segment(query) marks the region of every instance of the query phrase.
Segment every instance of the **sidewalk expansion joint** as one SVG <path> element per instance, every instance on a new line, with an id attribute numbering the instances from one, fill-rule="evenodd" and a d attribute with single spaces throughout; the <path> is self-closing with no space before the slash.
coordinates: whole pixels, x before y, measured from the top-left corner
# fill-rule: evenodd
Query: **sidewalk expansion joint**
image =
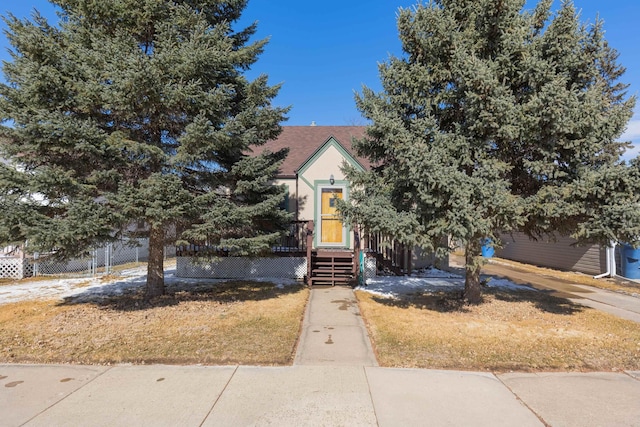
<path id="1" fill-rule="evenodd" d="M 54 402 L 50 405 L 20 425 L 24 426 L 26 425 L 36 418 L 41 415 L 45 412 L 57 405 L 88 385 L 106 373 L 113 369 L 114 366 L 109 366 L 108 368 L 98 374 L 94 377 L 90 379 L 84 384 L 62 398 Z"/>
<path id="2" fill-rule="evenodd" d="M 369 380 L 366 365 L 361 368 L 363 369 L 366 382 L 369 396 L 371 402 L 371 406 L 373 409 L 373 411 L 377 426 L 380 426 L 380 424 L 376 410 L 375 404 L 371 390 L 371 386 Z"/>
<path id="3" fill-rule="evenodd" d="M 513 395 L 516 399 L 518 401 L 525 407 L 546 427 L 553 427 L 548 423 L 529 405 L 514 392 L 511 387 L 502 380 L 498 374 L 492 373 L 493 376 Z"/>
<path id="4" fill-rule="evenodd" d="M 211 407 L 207 413 L 204 417 L 202 421 L 199 425 L 199 427 L 202 427 L 203 425 L 211 414 L 213 410 L 224 393 L 228 387 L 230 383 L 234 377 L 240 365 L 236 365 L 232 373 L 221 391 L 214 401 Z"/>

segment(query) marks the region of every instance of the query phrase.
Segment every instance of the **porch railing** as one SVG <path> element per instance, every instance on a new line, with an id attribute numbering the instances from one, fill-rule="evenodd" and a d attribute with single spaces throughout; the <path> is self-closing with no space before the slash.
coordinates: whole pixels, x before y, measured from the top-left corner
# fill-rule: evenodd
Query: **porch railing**
<path id="1" fill-rule="evenodd" d="M 271 247 L 271 252 L 276 255 L 281 256 L 306 256 L 310 241 L 308 236 L 313 233 L 313 221 L 292 221 L 289 225 L 289 230 L 284 236 Z M 231 255 L 227 249 L 219 246 L 203 244 L 190 244 L 175 247 L 177 256 L 204 256 L 227 257 Z"/>
<path id="2" fill-rule="evenodd" d="M 309 231 L 313 232 L 313 228 L 312 221 L 292 221 L 289 226 L 289 232 L 280 239 L 282 240 L 272 247 L 272 251 L 277 254 L 284 254 L 291 253 L 302 254 L 307 252 L 308 240 Z"/>
<path id="3" fill-rule="evenodd" d="M 388 236 L 383 235 L 379 233 L 371 233 L 364 236 L 365 248 L 374 253 L 377 260 L 378 268 L 385 269 L 397 275 L 407 274 L 411 274 L 412 258 L 412 250 L 411 246 L 406 245 Z"/>

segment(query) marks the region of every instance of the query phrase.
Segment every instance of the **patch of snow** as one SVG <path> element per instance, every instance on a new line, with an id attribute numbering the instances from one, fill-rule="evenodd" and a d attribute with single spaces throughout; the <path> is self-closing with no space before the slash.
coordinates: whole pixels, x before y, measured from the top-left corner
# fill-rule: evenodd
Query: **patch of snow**
<path id="1" fill-rule="evenodd" d="M 365 287 L 356 288 L 379 296 L 395 298 L 403 295 L 407 295 L 422 292 L 451 291 L 464 288 L 464 279 L 460 278 L 446 278 L 420 277 L 396 276 L 384 276 L 367 279 Z"/>
<path id="2" fill-rule="evenodd" d="M 73 279 L 60 279 L 37 281 L 29 281 L 22 283 L 18 283 L 11 285 L 6 285 L 0 286 L 0 304 L 4 304 L 28 300 L 53 298 L 71 293 L 77 289 L 83 290 L 87 284 L 92 285 L 99 284 L 99 281 L 91 278 L 75 278 Z"/>
<path id="3" fill-rule="evenodd" d="M 74 302 L 86 302 L 93 301 L 112 296 L 123 295 L 128 292 L 134 292 L 144 286 L 146 281 L 146 275 L 132 276 L 117 279 L 105 282 L 94 283 L 88 287 L 75 289 L 60 296 L 61 299 L 71 300 Z"/>
<path id="4" fill-rule="evenodd" d="M 27 281 L 10 285 L 0 286 L 0 305 L 19 301 L 39 299 L 71 299 L 78 302 L 92 301 L 111 296 L 137 291 L 146 284 L 146 267 L 142 266 L 119 272 L 120 276 L 109 279 L 103 278 L 79 278 Z M 464 287 L 464 278 L 456 274 L 432 268 L 413 272 L 411 276 L 379 276 L 367 279 L 366 285 L 356 288 L 380 296 L 395 298 L 404 295 L 427 292 L 452 291 L 462 291 Z M 183 288 L 194 285 L 226 282 L 232 279 L 190 278 L 175 277 L 175 266 L 165 270 L 165 285 L 169 288 Z M 518 285 L 508 280 L 490 278 L 487 287 L 509 289 L 514 290 L 533 289 L 525 286 Z M 299 284 L 296 279 L 265 277 L 247 280 L 274 283 L 278 289 Z"/>
<path id="5" fill-rule="evenodd" d="M 536 291 L 536 289 L 528 286 L 516 284 L 507 279 L 497 279 L 491 278 L 487 284 L 487 287 L 492 288 L 499 288 L 513 290 L 523 290 Z"/>
<path id="6" fill-rule="evenodd" d="M 146 267 L 142 266 L 119 272 L 120 277 L 107 278 L 96 277 L 43 280 L 29 280 L 9 285 L 0 286 L 0 305 L 27 300 L 46 299 L 72 300 L 76 302 L 84 302 L 93 301 L 112 296 L 122 295 L 130 292 L 134 292 L 144 287 L 146 282 Z M 175 266 L 165 270 L 165 285 L 169 288 L 186 288 L 191 285 L 221 283 L 236 279 L 187 278 L 175 277 Z M 273 283 L 280 289 L 300 283 L 294 279 L 265 277 L 257 279 L 252 278 L 247 280 Z"/>
<path id="7" fill-rule="evenodd" d="M 397 298 L 404 295 L 409 295 L 419 293 L 448 291 L 462 291 L 464 288 L 464 277 L 453 273 L 436 269 L 426 269 L 415 272 L 410 276 L 377 276 L 366 280 L 366 286 L 359 286 L 357 289 L 380 296 L 391 298 Z M 526 286 L 518 285 L 506 279 L 496 279 L 490 278 L 487 287 L 500 288 L 515 290 L 532 290 L 532 288 Z"/>
<path id="8" fill-rule="evenodd" d="M 427 278 L 425 277 L 434 278 L 454 278 L 459 279 L 464 277 L 457 274 L 435 268 L 426 268 L 419 270 L 413 271 L 411 275 L 412 277 L 416 277 Z"/>

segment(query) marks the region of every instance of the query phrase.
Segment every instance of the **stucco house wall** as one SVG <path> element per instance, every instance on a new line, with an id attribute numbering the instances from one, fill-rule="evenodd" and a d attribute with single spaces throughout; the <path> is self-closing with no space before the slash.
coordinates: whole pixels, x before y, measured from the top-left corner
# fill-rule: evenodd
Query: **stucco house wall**
<path id="1" fill-rule="evenodd" d="M 285 207 L 288 212 L 295 213 L 297 208 L 296 201 L 296 179 L 278 179 L 273 182 L 273 184 L 278 186 L 283 185 L 287 187 L 288 193 L 287 199 L 285 201 Z"/>
<path id="2" fill-rule="evenodd" d="M 321 228 L 320 219 L 321 196 L 323 188 L 341 189 L 344 200 L 348 200 L 350 187 L 340 167 L 346 163 L 364 171 L 368 166 L 367 160 L 356 157 L 351 147 L 352 139 L 364 137 L 365 128 L 361 126 L 285 126 L 280 136 L 254 151 L 267 150 L 274 152 L 287 147 L 289 153 L 280 168 L 274 184 L 288 186 L 287 211 L 295 213 L 295 219 L 299 221 L 314 221 L 316 232 Z M 328 246 L 354 249 L 354 238 L 352 230 L 346 226 L 341 244 Z M 313 248 L 323 247 L 318 237 L 320 233 L 315 233 Z"/>
<path id="3" fill-rule="evenodd" d="M 299 172 L 299 180 L 298 187 L 301 198 L 305 201 L 300 208 L 299 215 L 301 220 L 315 220 L 317 200 L 317 196 L 316 191 L 319 185 L 329 185 L 330 176 L 334 176 L 335 184 L 348 188 L 348 184 L 340 168 L 344 162 L 348 162 L 344 155 L 339 151 L 335 144 L 329 144 L 324 151 L 318 153 L 318 156 L 308 163 L 308 167 Z"/>

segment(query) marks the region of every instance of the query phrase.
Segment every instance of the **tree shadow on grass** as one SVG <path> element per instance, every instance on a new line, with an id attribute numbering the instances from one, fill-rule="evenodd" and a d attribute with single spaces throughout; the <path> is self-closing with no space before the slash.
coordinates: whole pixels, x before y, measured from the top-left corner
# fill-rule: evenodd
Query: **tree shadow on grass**
<path id="1" fill-rule="evenodd" d="M 507 302 L 528 302 L 533 303 L 536 308 L 543 312 L 567 316 L 582 312 L 589 308 L 573 302 L 565 298 L 553 295 L 553 291 L 534 290 L 530 291 L 513 291 L 495 290 L 493 293 L 496 299 Z"/>
<path id="2" fill-rule="evenodd" d="M 149 300 L 145 298 L 144 289 L 144 282 L 138 282 L 137 286 L 123 287 L 121 283 L 108 284 L 100 287 L 100 291 L 90 290 L 64 299 L 59 305 L 70 305 L 91 304 L 107 309 L 122 311 L 138 311 L 161 307 L 168 307 L 187 302 L 216 302 L 222 304 L 229 304 L 238 302 L 267 300 L 290 294 L 300 292 L 303 288 L 302 284 L 279 285 L 269 282 L 262 282 L 247 280 L 211 281 L 200 281 L 196 283 L 187 280 L 183 281 L 176 281 L 166 285 L 166 294 Z"/>
<path id="3" fill-rule="evenodd" d="M 401 295 L 395 298 L 382 297 L 373 295 L 372 300 L 383 305 L 405 309 L 412 308 L 434 311 L 443 313 L 452 312 L 469 312 L 468 307 L 462 299 L 461 291 L 440 291 L 418 294 L 419 293 Z"/>
<path id="4" fill-rule="evenodd" d="M 502 301 L 515 303 L 520 302 L 531 302 L 539 311 L 561 315 L 572 315 L 583 311 L 587 308 L 562 297 L 551 295 L 552 291 L 520 290 L 516 290 L 497 288 L 483 288 L 482 301 L 478 305 L 487 304 L 490 297 Z M 412 308 L 427 310 L 443 313 L 469 313 L 471 305 L 464 302 L 461 291 L 442 291 L 419 294 L 403 295 L 394 299 L 376 296 L 372 297 L 374 301 L 383 305 L 407 309 Z"/>

